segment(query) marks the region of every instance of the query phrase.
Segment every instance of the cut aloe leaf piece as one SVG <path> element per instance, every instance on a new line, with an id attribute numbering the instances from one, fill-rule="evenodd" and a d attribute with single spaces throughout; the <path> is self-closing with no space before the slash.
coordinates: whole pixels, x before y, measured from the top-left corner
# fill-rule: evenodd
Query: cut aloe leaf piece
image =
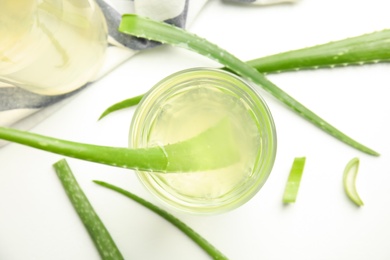
<path id="1" fill-rule="evenodd" d="M 90 203 L 88 199 L 82 190 L 74 176 L 68 164 L 64 158 L 53 165 L 58 177 L 60 180 L 69 199 L 93 241 L 100 255 L 102 260 L 120 260 L 124 258 L 112 238 L 110 234 Z"/>
<path id="2" fill-rule="evenodd" d="M 348 163 L 345 168 L 343 176 L 343 186 L 346 193 L 346 194 L 351 201 L 359 207 L 364 205 L 364 204 L 359 195 L 356 188 L 356 180 L 360 162 L 358 158 L 352 158 Z"/>
<path id="3" fill-rule="evenodd" d="M 226 51 L 211 43 L 206 40 L 177 27 L 161 22 L 141 17 L 133 14 L 123 15 L 119 30 L 123 33 L 156 41 L 169 44 L 191 50 L 215 60 L 225 66 L 230 70 L 239 75 L 255 83 L 263 88 L 298 114 L 324 131 L 345 143 L 363 152 L 377 156 L 380 154 L 346 135 L 300 103 L 270 81 L 262 74 L 247 64 Z"/>
<path id="4" fill-rule="evenodd" d="M 304 168 L 306 160 L 306 157 L 297 157 L 296 159 L 295 157 L 285 188 L 283 198 L 283 203 L 287 204 L 290 203 L 295 203 L 297 197 L 300 184 Z"/>

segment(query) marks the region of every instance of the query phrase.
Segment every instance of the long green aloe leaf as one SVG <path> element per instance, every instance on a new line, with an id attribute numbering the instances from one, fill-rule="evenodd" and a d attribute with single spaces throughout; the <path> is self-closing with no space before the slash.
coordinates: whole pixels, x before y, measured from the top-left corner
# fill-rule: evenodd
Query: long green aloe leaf
<path id="1" fill-rule="evenodd" d="M 354 37 L 310 47 L 289 51 L 251 60 L 245 63 L 253 67 L 260 72 L 268 74 L 278 72 L 278 73 L 287 71 L 307 69 L 316 69 L 320 68 L 367 64 L 371 63 L 386 62 L 390 61 L 390 29 L 379 31 Z M 105 110 L 99 119 L 115 111 L 137 105 L 141 99 L 143 94 L 117 103 Z"/>
<path id="2" fill-rule="evenodd" d="M 184 30 L 165 23 L 156 21 L 131 14 L 123 15 L 119 30 L 123 33 L 156 41 L 173 45 L 191 50 L 203 55 L 211 58 L 219 62 L 235 73 L 242 76 L 247 79 L 252 81 L 266 90 L 298 114 L 326 132 L 343 142 L 363 152 L 373 155 L 378 156 L 377 152 L 356 141 L 340 131 L 300 103 L 270 81 L 262 74 L 247 64 L 226 51 L 211 43 L 206 40 Z"/>
<path id="3" fill-rule="evenodd" d="M 203 132 L 187 140 L 163 146 L 156 146 L 148 148 L 143 148 L 133 149 L 116 147 L 102 146 L 67 141 L 9 128 L 0 127 L 0 139 L 6 140 L 43 150 L 71 157 L 103 164 L 125 168 L 147 171 L 164 172 L 191 172 L 221 168 L 232 164 L 236 162 L 240 159 L 240 155 L 236 149 L 237 141 L 232 131 L 232 126 L 230 120 L 226 119 L 222 119 L 213 126 L 207 129 Z"/>
<path id="4" fill-rule="evenodd" d="M 247 64 L 255 68 L 259 71 L 268 73 L 304 69 L 353 65 L 360 65 L 370 63 L 386 62 L 390 61 L 390 30 L 386 29 L 381 31 L 371 33 L 310 47 L 281 53 L 248 61 Z"/>
<path id="5" fill-rule="evenodd" d="M 65 159 L 62 159 L 53 165 L 56 172 L 64 188 L 67 195 L 93 241 L 100 255 L 102 260 L 120 260 L 124 258 L 112 238 L 110 234 L 93 208 L 88 199 L 80 187 Z"/>
<path id="6" fill-rule="evenodd" d="M 108 183 L 100 181 L 93 181 L 99 185 L 117 192 L 131 199 L 140 204 L 162 217 L 180 230 L 185 234 L 204 250 L 210 256 L 214 259 L 218 259 L 222 260 L 224 259 L 229 259 L 225 256 L 218 250 L 206 240 L 196 232 L 174 216 L 166 211 L 151 203 L 145 200 L 130 192 Z"/>

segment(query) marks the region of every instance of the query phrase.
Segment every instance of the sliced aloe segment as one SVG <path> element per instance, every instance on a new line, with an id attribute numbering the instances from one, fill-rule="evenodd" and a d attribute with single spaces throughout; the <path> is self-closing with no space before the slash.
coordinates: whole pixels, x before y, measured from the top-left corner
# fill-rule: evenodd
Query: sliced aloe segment
<path id="1" fill-rule="evenodd" d="M 357 158 L 352 158 L 348 163 L 345 168 L 343 176 L 343 186 L 346 193 L 349 199 L 358 206 L 363 206 L 364 204 L 359 195 L 356 188 L 356 180 L 360 162 L 361 161 Z"/>
<path id="2" fill-rule="evenodd" d="M 213 59 L 219 62 L 235 73 L 255 83 L 263 88 L 298 114 L 324 131 L 345 143 L 363 152 L 377 156 L 380 154 L 351 138 L 337 129 L 293 98 L 271 82 L 262 74 L 244 62 L 240 60 L 231 54 L 204 39 L 190 33 L 180 28 L 161 22 L 156 21 L 131 14 L 123 15 L 119 30 L 122 32 L 131 35 L 161 42 L 194 51 L 205 56 Z"/>
<path id="3" fill-rule="evenodd" d="M 297 157 L 299 158 L 295 158 L 285 187 L 283 198 L 283 203 L 287 204 L 296 202 L 296 200 L 303 172 L 306 160 L 306 157 Z"/>

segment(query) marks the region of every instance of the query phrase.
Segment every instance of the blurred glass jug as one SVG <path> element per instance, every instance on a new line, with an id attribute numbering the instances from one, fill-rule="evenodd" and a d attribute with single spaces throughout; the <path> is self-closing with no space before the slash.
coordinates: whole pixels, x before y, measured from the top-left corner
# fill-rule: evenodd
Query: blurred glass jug
<path id="1" fill-rule="evenodd" d="M 0 0 L 0 81 L 20 87 L 32 92 L 47 95 L 54 95 L 66 93 L 76 89 L 93 79 L 96 75 L 103 62 L 105 51 L 107 47 L 107 26 L 104 16 L 94 0 Z"/>

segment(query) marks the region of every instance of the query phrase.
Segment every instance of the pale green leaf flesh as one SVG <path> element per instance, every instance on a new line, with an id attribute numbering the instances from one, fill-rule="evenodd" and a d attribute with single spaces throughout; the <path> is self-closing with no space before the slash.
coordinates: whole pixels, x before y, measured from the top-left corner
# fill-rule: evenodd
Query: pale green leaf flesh
<path id="1" fill-rule="evenodd" d="M 168 212 L 149 202 L 128 191 L 122 189 L 118 187 L 108 183 L 100 181 L 93 181 L 97 184 L 117 192 L 131 199 L 162 217 L 180 230 L 196 243 L 200 247 L 213 259 L 218 259 L 222 260 L 224 259 L 229 259 L 225 256 L 218 250 L 200 235 L 188 226 L 183 222 Z"/>
<path id="2" fill-rule="evenodd" d="M 50 152 L 84 160 L 119 167 L 145 171 L 163 172 L 192 172 L 216 169 L 228 166 L 235 163 L 240 160 L 240 155 L 236 149 L 236 143 L 237 141 L 232 132 L 232 126 L 230 120 L 226 119 L 222 119 L 213 126 L 207 129 L 203 132 L 193 137 L 183 141 L 163 146 L 155 146 L 147 148 L 143 148 L 131 149 L 127 148 L 103 146 L 73 142 L 27 132 L 9 128 L 0 127 L 0 139 L 10 141 Z"/>
<path id="3" fill-rule="evenodd" d="M 131 35 L 161 42 L 188 49 L 218 61 L 232 71 L 255 83 L 263 88 L 298 114 L 321 129 L 343 142 L 359 150 L 368 154 L 378 156 L 379 153 L 354 140 L 337 129 L 293 98 L 286 93 L 281 89 L 271 82 L 262 74 L 244 62 L 243 62 L 231 54 L 204 39 L 190 33 L 184 30 L 165 23 L 152 20 L 134 15 L 131 14 L 123 16 L 119 29 L 122 33 L 126 33 Z"/>
<path id="4" fill-rule="evenodd" d="M 124 259 L 121 253 L 112 238 L 110 234 L 97 214 L 79 185 L 65 159 L 63 159 L 54 164 L 53 166 L 62 184 L 67 195 L 93 241 L 100 255 L 102 260 L 119 260 Z"/>
<path id="5" fill-rule="evenodd" d="M 296 158 L 295 158 L 286 184 L 283 196 L 283 203 L 287 204 L 288 203 L 292 203 L 296 202 L 296 200 L 301 180 L 306 160 L 306 157 L 298 157 Z"/>
<path id="6" fill-rule="evenodd" d="M 360 162 L 358 158 L 352 158 L 348 163 L 345 168 L 343 176 L 343 186 L 346 193 L 346 194 L 350 200 L 358 206 L 363 206 L 364 204 L 359 195 L 356 188 L 356 180 L 359 167 L 359 162 Z"/>

